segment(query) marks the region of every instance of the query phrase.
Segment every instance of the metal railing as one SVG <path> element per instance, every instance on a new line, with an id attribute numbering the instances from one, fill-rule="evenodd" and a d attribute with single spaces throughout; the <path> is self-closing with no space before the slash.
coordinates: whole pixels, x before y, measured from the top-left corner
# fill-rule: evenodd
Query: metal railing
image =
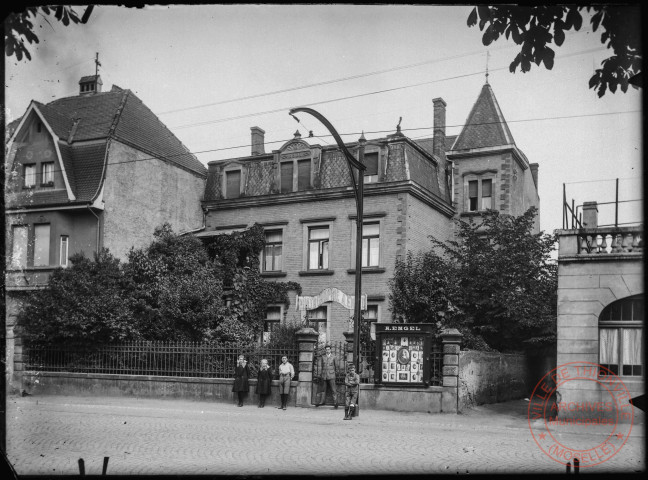
<path id="1" fill-rule="evenodd" d="M 191 342 L 149 342 L 141 341 L 92 348 L 87 346 L 32 346 L 28 349 L 26 370 L 35 371 L 71 372 L 139 375 L 223 378 L 234 378 L 238 355 L 244 355 L 248 361 L 251 378 L 256 378 L 261 359 L 267 359 L 274 378 L 278 378 L 278 367 L 284 354 L 295 369 L 295 380 L 298 373 L 298 351 L 296 346 L 288 349 L 279 349 L 256 345 L 222 344 Z"/>

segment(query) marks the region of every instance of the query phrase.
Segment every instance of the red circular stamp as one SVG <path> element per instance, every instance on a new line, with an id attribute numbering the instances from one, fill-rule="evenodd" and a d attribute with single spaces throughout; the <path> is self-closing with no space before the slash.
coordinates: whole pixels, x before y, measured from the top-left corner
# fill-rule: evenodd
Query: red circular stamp
<path id="1" fill-rule="evenodd" d="M 536 386 L 530 399 L 528 411 L 528 422 L 531 433 L 536 443 L 545 454 L 555 461 L 564 465 L 571 464 L 584 468 L 598 465 L 610 459 L 623 447 L 630 435 L 634 418 L 633 407 L 628 389 L 618 376 L 604 366 L 589 362 L 573 362 L 558 366 L 546 374 Z"/>

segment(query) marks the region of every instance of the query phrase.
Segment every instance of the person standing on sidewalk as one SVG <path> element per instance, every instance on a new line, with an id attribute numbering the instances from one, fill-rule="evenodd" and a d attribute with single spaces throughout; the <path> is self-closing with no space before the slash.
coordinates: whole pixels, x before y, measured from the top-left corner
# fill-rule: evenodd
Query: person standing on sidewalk
<path id="1" fill-rule="evenodd" d="M 317 396 L 319 400 L 314 407 L 318 407 L 324 403 L 326 399 L 326 395 L 329 388 L 332 392 L 335 404 L 335 409 L 338 409 L 338 398 L 336 388 L 336 373 L 338 369 L 337 360 L 332 354 L 330 345 L 325 345 L 325 355 L 319 358 L 319 363 L 320 381 Z"/>
<path id="2" fill-rule="evenodd" d="M 279 366 L 279 389 L 281 400 L 281 406 L 276 407 L 280 409 L 286 410 L 287 402 L 289 396 L 290 388 L 290 384 L 293 377 L 295 373 L 293 366 L 288 362 L 288 358 L 284 355 L 282 358 L 282 362 Z"/>
<path id="3" fill-rule="evenodd" d="M 271 373 L 269 368 L 267 359 L 262 359 L 258 373 L 257 380 L 256 392 L 259 396 L 259 403 L 258 407 L 263 408 L 265 404 L 266 397 L 271 393 Z"/>
<path id="4" fill-rule="evenodd" d="M 239 355 L 237 364 L 235 372 L 235 378 L 233 386 L 232 391 L 237 393 L 238 397 L 238 407 L 243 407 L 243 400 L 245 393 L 249 391 L 249 382 L 248 382 L 250 375 L 249 368 L 245 359 L 244 355 Z"/>
<path id="5" fill-rule="evenodd" d="M 345 385 L 346 389 L 345 398 L 345 415 L 344 420 L 352 420 L 356 404 L 358 399 L 360 379 L 359 375 L 355 373 L 355 365 L 350 365 L 348 368 L 348 373 L 345 378 Z"/>

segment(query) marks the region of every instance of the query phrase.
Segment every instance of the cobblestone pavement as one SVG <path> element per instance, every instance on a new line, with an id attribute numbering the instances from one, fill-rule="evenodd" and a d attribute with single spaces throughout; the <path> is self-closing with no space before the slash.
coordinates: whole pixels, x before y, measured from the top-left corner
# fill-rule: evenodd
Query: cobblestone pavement
<path id="1" fill-rule="evenodd" d="M 75 475 L 79 473 L 78 460 L 84 458 L 86 475 L 101 475 L 104 456 L 109 457 L 108 475 L 165 474 L 275 475 L 288 473 L 304 475 L 464 473 L 565 473 L 565 467 L 552 460 L 538 448 L 529 432 L 524 400 L 479 407 L 462 415 L 387 412 L 363 410 L 353 421 L 343 421 L 343 409 L 290 407 L 285 411 L 269 406 L 259 410 L 254 404 L 238 408 L 233 404 L 179 400 L 91 397 L 43 396 L 41 397 L 7 397 L 7 455 L 19 475 Z M 626 443 L 613 458 L 598 466 L 582 469 L 580 473 L 637 472 L 645 470 L 644 424 L 634 426 Z M 590 431 L 563 435 L 565 442 L 591 441 L 598 433 Z"/>

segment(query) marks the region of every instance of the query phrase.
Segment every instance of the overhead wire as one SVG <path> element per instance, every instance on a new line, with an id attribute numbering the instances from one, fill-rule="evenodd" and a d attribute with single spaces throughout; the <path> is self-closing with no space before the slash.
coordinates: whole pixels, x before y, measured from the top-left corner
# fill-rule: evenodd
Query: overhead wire
<path id="1" fill-rule="evenodd" d="M 194 155 L 252 147 L 251 143 L 222 147 L 197 151 L 189 151 L 177 154 L 161 156 L 163 155 L 109 163 L 106 165 L 116 165 L 132 163 L 140 161 L 172 159 L 172 158 L 190 155 Z M 507 120 L 503 122 L 482 122 L 469 124 L 472 126 L 491 125 L 535 121 L 544 121 L 558 119 L 567 119 L 596 116 L 600 116 L 620 114 L 637 113 L 642 112 L 639 110 L 624 111 L 590 114 L 535 118 L 529 119 Z M 386 134 L 394 131 L 394 128 L 383 130 L 378 130 L 358 132 L 343 132 L 339 133 L 340 137 L 349 136 L 379 134 Z M 402 132 L 426 130 L 432 130 L 434 126 L 419 127 L 401 128 Z M 276 144 L 283 144 L 294 139 L 294 135 L 292 138 L 272 141 L 266 141 L 263 143 L 267 145 Z M 325 142 L 324 137 L 332 137 L 331 133 L 323 135 L 313 135 L 313 138 L 318 138 Z M 456 124 L 452 125 L 446 125 L 446 128 L 454 128 L 465 127 L 467 124 Z M 407 137 L 413 140 L 421 139 L 429 136 L 427 134 L 419 137 Z M 61 169 L 56 169 L 52 172 L 61 172 Z M 304 120 L 300 118 L 300 123 L 304 124 Z"/>

